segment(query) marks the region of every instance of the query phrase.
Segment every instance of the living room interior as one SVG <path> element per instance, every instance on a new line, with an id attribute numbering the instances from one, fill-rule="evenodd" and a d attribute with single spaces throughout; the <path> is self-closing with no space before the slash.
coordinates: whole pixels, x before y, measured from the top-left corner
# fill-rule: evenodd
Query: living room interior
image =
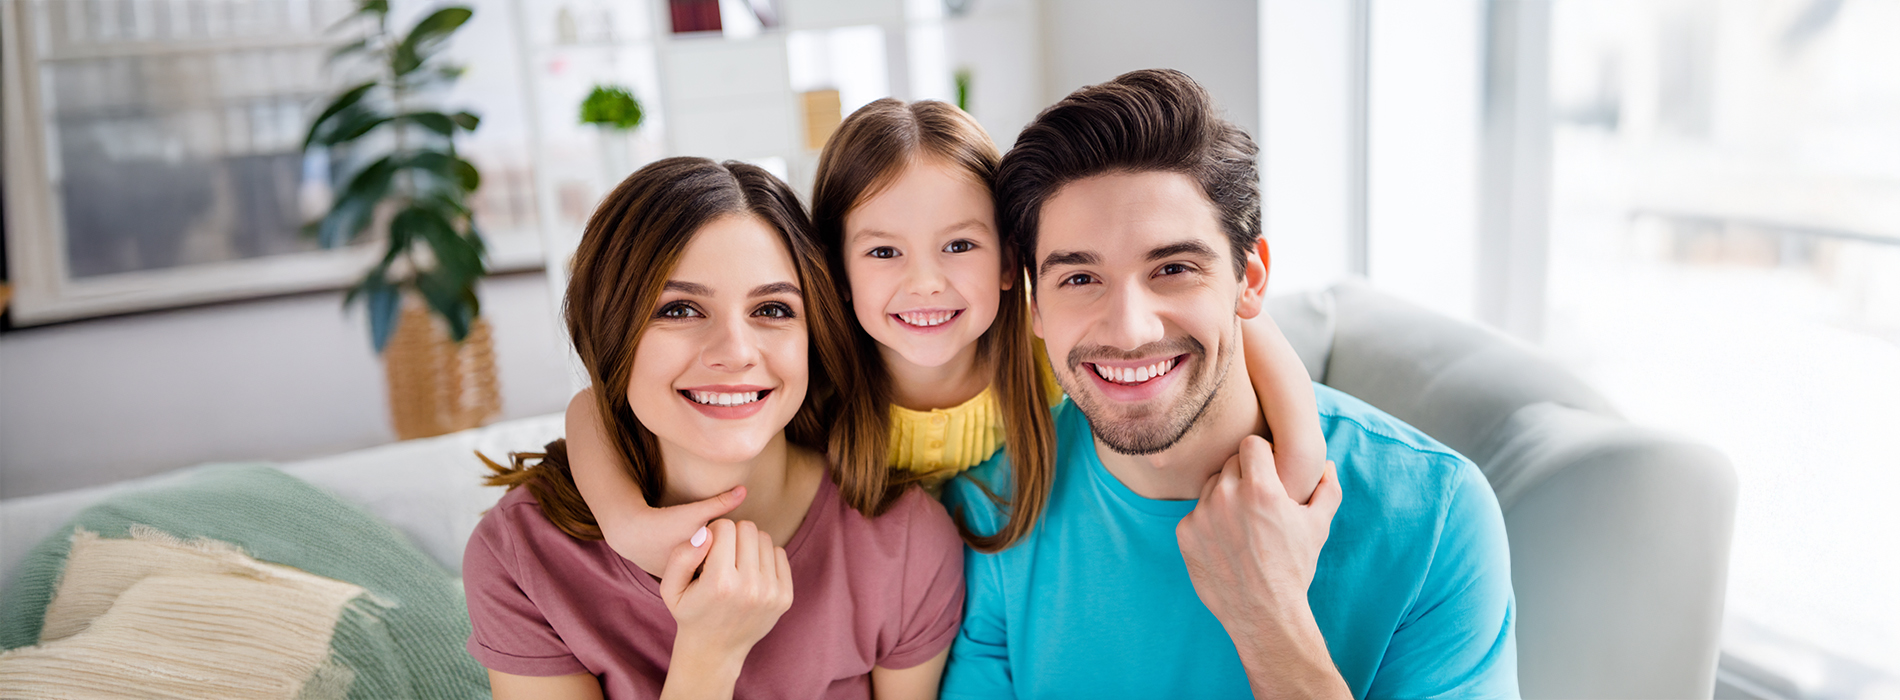
<path id="1" fill-rule="evenodd" d="M 199 474 L 338 498 L 394 529 L 410 570 L 451 588 L 469 531 L 501 490 L 480 485 L 487 458 L 536 449 L 562 432 L 561 411 L 585 381 L 560 314 L 567 267 L 592 207 L 627 174 L 661 157 L 691 155 L 758 163 L 809 197 L 819 150 L 842 117 L 878 97 L 946 100 L 972 113 L 1003 149 L 1042 108 L 1073 90 L 1138 68 L 1172 67 L 1193 76 L 1260 146 L 1264 232 L 1273 252 L 1270 307 L 1316 380 L 1368 400 L 1479 462 L 1499 495 L 1512 541 L 1523 696 L 1900 699 L 1900 461 L 1881 439 L 1900 417 L 1900 42 L 1900 4 L 1854 0 L 391 0 L 382 31 L 411 35 L 417 77 L 389 88 L 431 111 L 409 127 L 437 142 L 473 230 L 391 235 L 393 210 L 353 188 L 378 155 L 418 146 L 373 130 L 340 95 L 383 78 L 353 42 L 379 31 L 355 0 L 0 0 L 5 210 L 0 242 L 0 599 L 46 598 L 59 573 L 30 572 L 95 504 L 176 487 Z M 475 244 L 453 293 L 399 292 L 388 261 L 418 255 L 444 269 Z M 0 624 L 0 648 L 39 644 L 11 620 Z"/>

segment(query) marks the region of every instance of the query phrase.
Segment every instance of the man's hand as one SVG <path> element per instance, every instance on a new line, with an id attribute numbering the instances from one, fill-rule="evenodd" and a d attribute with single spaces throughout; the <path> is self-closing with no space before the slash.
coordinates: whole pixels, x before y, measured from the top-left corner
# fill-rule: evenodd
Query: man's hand
<path id="1" fill-rule="evenodd" d="M 1239 451 L 1204 486 L 1197 507 L 1177 525 L 1177 539 L 1197 595 L 1224 626 L 1241 655 L 1257 697 L 1350 697 L 1350 691 L 1335 670 L 1306 598 L 1341 495 L 1334 465 L 1329 462 L 1310 500 L 1303 506 L 1288 496 L 1276 470 L 1270 445 L 1258 436 L 1244 438 Z"/>

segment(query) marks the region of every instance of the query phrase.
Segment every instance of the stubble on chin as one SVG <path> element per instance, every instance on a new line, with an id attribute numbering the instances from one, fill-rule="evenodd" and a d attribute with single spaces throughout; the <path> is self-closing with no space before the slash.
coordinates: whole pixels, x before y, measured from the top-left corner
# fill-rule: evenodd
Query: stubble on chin
<path id="1" fill-rule="evenodd" d="M 1096 438 L 1118 454 L 1137 456 L 1156 454 L 1172 447 L 1187 435 L 1209 409 L 1225 380 L 1231 365 L 1232 352 L 1224 353 L 1210 366 L 1205 347 L 1196 339 L 1189 337 L 1165 340 L 1126 352 L 1100 346 L 1076 347 L 1066 359 L 1071 378 L 1063 387 L 1087 419 Z M 1187 356 L 1184 362 L 1189 375 L 1180 379 L 1184 388 L 1173 402 L 1164 406 L 1133 406 L 1109 399 L 1099 394 L 1084 373 L 1092 371 L 1083 367 L 1081 363 L 1099 360 L 1136 359 L 1157 356 L 1158 351 Z"/>

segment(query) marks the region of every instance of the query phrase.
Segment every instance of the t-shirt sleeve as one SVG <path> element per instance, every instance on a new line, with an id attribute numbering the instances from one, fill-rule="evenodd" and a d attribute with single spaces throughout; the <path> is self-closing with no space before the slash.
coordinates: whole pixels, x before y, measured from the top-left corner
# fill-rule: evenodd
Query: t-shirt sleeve
<path id="1" fill-rule="evenodd" d="M 495 507 L 479 524 L 465 549 L 463 573 L 472 632 L 467 644 L 468 652 L 484 667 L 503 673 L 525 676 L 561 676 L 590 671 L 575 657 L 526 592 L 518 575 L 514 533 L 506 526 L 504 505 Z"/>
<path id="2" fill-rule="evenodd" d="M 1514 596 L 1511 585 L 1508 548 L 1501 512 L 1489 484 L 1474 464 L 1463 463 L 1451 494 L 1445 520 L 1416 602 L 1401 621 L 1366 695 L 1372 698 L 1519 698 L 1514 627 Z"/>
<path id="3" fill-rule="evenodd" d="M 967 595 L 962 626 L 952 647 L 940 696 L 946 700 L 1003 698 L 1015 696 L 1008 660 L 1007 632 L 997 554 L 987 554 L 963 547 Z M 951 507 L 964 509 L 967 525 L 979 532 L 993 532 L 999 527 L 1000 513 L 967 477 L 953 480 L 944 491 L 945 503 Z"/>
<path id="4" fill-rule="evenodd" d="M 920 491 L 914 491 L 906 496 L 909 513 L 906 550 L 903 569 L 903 624 L 897 644 L 877 661 L 877 667 L 889 669 L 911 668 L 929 660 L 950 646 L 959 629 L 965 593 L 961 539 L 943 507 Z"/>

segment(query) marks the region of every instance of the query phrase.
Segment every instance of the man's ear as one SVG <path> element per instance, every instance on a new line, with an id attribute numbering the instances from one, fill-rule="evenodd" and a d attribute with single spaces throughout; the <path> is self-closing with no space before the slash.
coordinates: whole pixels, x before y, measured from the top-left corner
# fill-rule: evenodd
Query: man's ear
<path id="1" fill-rule="evenodd" d="M 1017 263 L 1015 254 L 1008 245 L 1003 246 L 1002 262 L 1001 289 L 1005 291 L 1011 290 L 1017 280 L 1023 276 L 1024 272 Z"/>
<path id="2" fill-rule="evenodd" d="M 1270 267 L 1270 251 L 1266 240 L 1263 236 L 1256 239 L 1253 250 L 1249 250 L 1241 282 L 1242 286 L 1236 309 L 1238 315 L 1243 318 L 1250 319 L 1259 315 L 1264 308 Z"/>

